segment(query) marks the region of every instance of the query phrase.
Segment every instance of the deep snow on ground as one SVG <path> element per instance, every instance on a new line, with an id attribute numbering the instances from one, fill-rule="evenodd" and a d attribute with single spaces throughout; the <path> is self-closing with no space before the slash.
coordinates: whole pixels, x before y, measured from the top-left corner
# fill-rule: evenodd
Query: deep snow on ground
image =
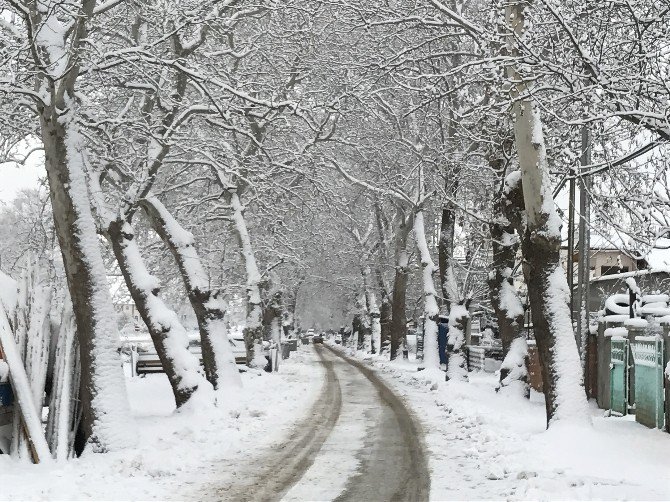
<path id="1" fill-rule="evenodd" d="M 63 500 L 146 500 L 150 499 L 169 500 L 198 499 L 197 493 L 209 484 L 216 484 L 235 477 L 238 465 L 247 463 L 262 450 L 283 439 L 296 421 L 307 411 L 321 388 L 323 375 L 315 372 L 319 365 L 303 363 L 318 357 L 309 347 L 301 347 L 300 351 L 281 363 L 279 373 L 269 374 L 243 373 L 244 390 L 237 403 L 223 409 L 191 410 L 175 413 L 169 385 L 165 374 L 156 374 L 127 380 L 131 409 L 134 416 L 135 429 L 127 432 L 136 436 L 137 448 L 117 453 L 89 454 L 66 463 L 36 466 L 13 460 L 0 454 L 0 500 L 54 499 Z"/>
<path id="2" fill-rule="evenodd" d="M 436 388 L 419 373 L 415 362 L 399 360 L 391 362 L 358 354 L 375 365 L 387 384 L 406 400 L 421 423 L 424 431 L 431 472 L 431 500 L 573 500 L 577 499 L 616 500 L 670 500 L 670 434 L 647 428 L 627 418 L 607 418 L 592 402 L 589 409 L 592 425 L 555 425 L 546 431 L 543 395 L 534 392 L 530 401 L 520 397 L 495 393 L 497 376 L 489 373 L 469 373 L 469 382 L 440 382 Z"/>

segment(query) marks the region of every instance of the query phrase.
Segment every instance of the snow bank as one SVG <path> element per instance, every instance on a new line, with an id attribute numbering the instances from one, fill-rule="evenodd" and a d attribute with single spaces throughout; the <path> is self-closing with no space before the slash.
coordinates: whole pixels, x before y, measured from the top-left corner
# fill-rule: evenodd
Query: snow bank
<path id="1" fill-rule="evenodd" d="M 283 362 L 280 373 L 262 374 L 248 372 L 242 375 L 246 391 L 234 407 L 224 409 L 210 408 L 207 412 L 186 410 L 174 414 L 174 402 L 169 382 L 164 374 L 149 375 L 145 378 L 127 378 L 131 410 L 137 425 L 136 433 L 137 447 L 102 455 L 86 454 L 82 458 L 59 464 L 31 466 L 11 460 L 8 456 L 0 455 L 0 499 L 7 500 L 110 500 L 202 500 L 212 496 L 217 489 L 231 483 L 246 469 L 253 469 L 255 459 L 286 437 L 294 424 L 310 407 L 321 389 L 323 377 L 320 367 L 312 361 L 316 354 L 292 353 L 291 358 Z"/>
<path id="2" fill-rule="evenodd" d="M 451 381 L 432 392 L 412 362 L 398 360 L 390 362 L 376 358 L 374 362 L 386 383 L 405 399 L 422 423 L 432 471 L 430 500 L 670 500 L 670 481 L 667 475 L 667 452 L 670 447 L 670 435 L 656 430 L 651 430 L 628 418 L 604 418 L 603 413 L 592 404 L 585 409 L 594 426 L 585 426 L 568 422 L 554 424 L 549 430 L 545 430 L 545 406 L 542 394 L 532 391 L 530 401 L 515 395 L 500 394 L 494 391 L 497 380 L 496 374 L 470 373 L 470 383 Z"/>

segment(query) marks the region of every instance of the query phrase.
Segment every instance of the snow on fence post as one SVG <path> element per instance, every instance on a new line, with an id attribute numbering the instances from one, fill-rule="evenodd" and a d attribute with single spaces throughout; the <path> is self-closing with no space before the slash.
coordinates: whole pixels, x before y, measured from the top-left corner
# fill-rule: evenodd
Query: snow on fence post
<path id="1" fill-rule="evenodd" d="M 75 322 L 71 304 L 68 299 L 64 307 L 59 330 L 55 359 L 52 391 L 47 422 L 47 440 L 53 456 L 58 461 L 65 461 L 73 451 L 75 414 L 72 402 L 77 400 L 79 381 L 79 366 Z"/>
<path id="2" fill-rule="evenodd" d="M 28 379 L 34 405 L 40 411 L 42 407 L 48 367 L 51 338 L 49 315 L 51 303 L 51 289 L 45 285 L 37 261 L 32 255 L 28 255 L 18 288 L 17 302 L 13 306 L 13 328 L 12 332 L 17 348 L 17 352 Z M 19 408 L 14 409 L 11 449 L 12 454 L 21 458 L 29 457 L 31 445 L 28 444 L 22 431 L 23 425 Z"/>

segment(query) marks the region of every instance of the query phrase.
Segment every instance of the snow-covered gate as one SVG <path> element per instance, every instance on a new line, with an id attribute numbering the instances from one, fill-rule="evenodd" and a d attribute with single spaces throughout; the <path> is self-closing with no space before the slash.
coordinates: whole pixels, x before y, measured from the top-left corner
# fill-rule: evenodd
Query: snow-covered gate
<path id="1" fill-rule="evenodd" d="M 631 349 L 635 367 L 635 409 L 636 421 L 648 427 L 663 429 L 665 425 L 663 367 L 664 352 L 663 348 L 664 342 L 660 335 L 640 336 L 631 345 Z"/>
<path id="2" fill-rule="evenodd" d="M 621 415 L 627 414 L 628 410 L 628 401 L 629 397 L 628 388 L 629 384 L 628 379 L 628 340 L 620 336 L 616 336 L 611 338 L 610 361 L 610 410 Z"/>

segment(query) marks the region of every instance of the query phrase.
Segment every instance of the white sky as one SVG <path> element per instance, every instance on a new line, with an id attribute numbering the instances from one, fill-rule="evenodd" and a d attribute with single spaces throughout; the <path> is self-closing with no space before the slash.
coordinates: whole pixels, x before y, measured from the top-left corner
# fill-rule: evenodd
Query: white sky
<path id="1" fill-rule="evenodd" d="M 7 203 L 14 199 L 19 191 L 26 188 L 38 188 L 40 185 L 40 179 L 44 179 L 47 176 L 44 168 L 44 159 L 42 153 L 34 153 L 28 160 L 25 165 L 17 166 L 16 164 L 6 163 L 0 164 L 0 203 Z"/>

